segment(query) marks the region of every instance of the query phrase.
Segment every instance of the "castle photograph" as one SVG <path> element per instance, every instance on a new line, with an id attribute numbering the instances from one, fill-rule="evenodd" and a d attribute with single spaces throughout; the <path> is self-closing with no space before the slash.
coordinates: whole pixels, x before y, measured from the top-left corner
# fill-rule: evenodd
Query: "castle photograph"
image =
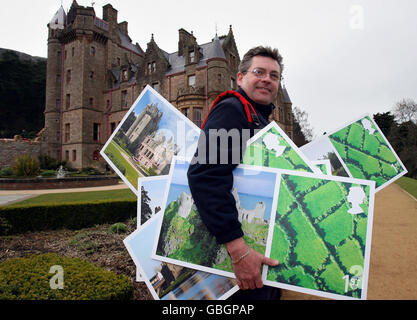
<path id="1" fill-rule="evenodd" d="M 48 46 L 45 114 L 45 125 L 41 133 L 41 154 L 54 158 L 66 161 L 68 166 L 75 168 L 92 167 L 104 169 L 106 162 L 99 153 L 146 85 L 150 86 L 199 128 L 217 95 L 229 89 L 237 89 L 236 76 L 240 59 L 232 28 L 224 35 L 213 34 L 213 38 L 199 44 L 195 35 L 181 28 L 178 32 L 178 48 L 176 52 L 169 53 L 160 48 L 151 34 L 149 43 L 142 46 L 130 39 L 127 21 L 118 22 L 118 11 L 110 4 L 103 6 L 100 17 L 93 7 L 80 5 L 74 0 L 67 13 L 61 6 L 48 25 Z M 292 104 L 285 87 L 280 88 L 272 117 L 291 139 L 293 135 L 292 120 Z M 150 153 L 135 151 L 134 156 L 141 165 L 156 171 L 164 169 L 150 158 Z M 150 146 L 145 140 L 140 151 L 146 149 L 155 151 L 162 136 L 148 134 Z M 140 133 L 130 132 L 130 139 L 141 140 L 149 128 Z M 156 107 L 149 106 L 149 116 L 153 117 L 151 109 Z M 171 142 L 171 147 L 175 149 L 175 145 Z"/>
<path id="2" fill-rule="evenodd" d="M 138 177 L 168 174 L 173 156 L 188 157 L 192 156 L 195 152 L 200 130 L 196 125 L 169 103 L 148 85 L 134 103 L 101 151 L 101 154 L 105 159 L 131 188 L 136 193 Z"/>

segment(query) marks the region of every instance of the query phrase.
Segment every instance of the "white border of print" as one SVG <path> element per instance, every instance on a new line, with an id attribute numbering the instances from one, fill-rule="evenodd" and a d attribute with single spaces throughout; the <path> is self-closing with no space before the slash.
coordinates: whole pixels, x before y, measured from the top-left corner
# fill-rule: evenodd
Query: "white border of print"
<path id="1" fill-rule="evenodd" d="M 160 175 L 162 176 L 157 176 L 139 177 L 138 180 L 138 185 L 137 206 L 137 229 L 141 228 L 142 223 L 141 218 L 141 192 L 139 191 L 141 188 L 143 179 L 144 180 L 150 181 L 157 180 L 168 180 L 168 176 L 166 175 Z M 138 268 L 136 268 L 136 282 L 143 282 L 144 280 Z M 163 199 L 161 199 L 161 208 L 163 205 L 162 203 Z"/>
<path id="2" fill-rule="evenodd" d="M 324 164 L 326 168 L 327 174 L 325 175 L 332 175 L 331 165 L 330 160 L 326 159 L 322 159 L 324 160 L 315 160 L 310 162 L 314 165 L 317 165 Z M 323 174 L 322 171 L 321 173 Z"/>
<path id="3" fill-rule="evenodd" d="M 280 127 L 275 121 L 272 121 L 265 127 L 256 133 L 252 138 L 247 141 L 246 148 L 248 148 L 250 144 L 257 140 L 264 134 L 270 130 L 270 129 L 275 128 L 291 147 L 291 148 L 295 150 L 296 152 L 312 171 L 314 173 L 320 174 L 321 172 L 319 169 L 314 166 L 311 162 L 304 154 L 294 143 Z"/>
<path id="4" fill-rule="evenodd" d="M 324 135 L 329 141 L 338 158 L 342 164 L 345 170 L 350 177 L 352 177 L 352 173 L 348 170 L 347 166 L 339 154 L 329 138 L 329 136 L 358 121 L 366 117 L 368 117 L 381 135 L 390 149 L 393 153 L 397 160 L 401 165 L 404 171 L 400 173 L 394 177 L 378 187 L 374 190 L 377 192 L 384 188 L 395 181 L 408 172 L 406 168 L 386 137 L 385 136 L 370 114 L 367 113 L 359 117 L 354 120 L 348 122 L 344 125 L 335 130 L 333 130 L 325 135 Z"/>
<path id="5" fill-rule="evenodd" d="M 138 179 L 138 191 L 137 200 L 138 198 L 137 205 L 137 228 L 138 228 L 142 225 L 141 216 L 141 193 L 142 181 L 165 180 L 166 180 L 166 186 L 168 186 L 168 181 L 169 175 L 162 175 L 158 176 L 154 176 L 140 177 Z M 164 198 L 160 199 L 161 203 L 161 208 L 166 204 L 162 203 L 164 199 L 162 199 Z"/>
<path id="6" fill-rule="evenodd" d="M 320 178 L 325 180 L 329 180 L 366 185 L 370 187 L 368 213 L 367 222 L 366 239 L 363 269 L 361 299 L 366 299 L 368 283 L 370 260 L 370 256 L 372 237 L 373 218 L 374 208 L 374 200 L 376 191 L 375 189 L 375 181 L 335 176 L 330 176 L 322 174 L 320 175 L 303 172 L 279 169 L 279 183 L 277 197 L 279 197 L 279 188 L 282 174 L 301 176 L 315 178 Z M 276 287 L 290 290 L 323 297 L 335 299 L 354 300 L 360 300 L 360 299 L 338 294 L 331 293 L 287 284 L 268 280 L 266 280 L 268 268 L 265 264 L 263 267 L 262 278 L 264 284 Z M 266 251 L 265 255 L 269 258 L 271 250 L 273 233 L 273 224 L 275 223 L 276 215 L 276 209 L 271 216 Z"/>
<path id="7" fill-rule="evenodd" d="M 154 247 L 152 253 L 152 258 L 158 260 L 166 262 L 173 264 L 180 265 L 189 268 L 211 273 L 231 278 L 237 278 L 233 272 L 229 272 L 209 267 L 204 266 L 162 256 L 156 254 L 163 219 L 161 219 L 160 224 L 158 228 L 158 233 L 155 237 Z M 276 174 L 275 185 L 275 189 L 279 187 L 278 180 L 278 174 L 277 169 L 272 168 L 239 164 L 241 165 L 237 166 L 244 170 L 248 170 L 249 172 L 258 171 L 270 172 Z M 164 213 L 170 189 L 172 179 L 173 171 L 176 161 L 187 161 L 183 159 L 185 158 L 175 157 L 174 156 L 170 170 L 168 183 L 168 187 L 166 189 L 164 199 L 164 206 L 162 212 Z M 273 213 L 277 210 L 277 197 L 274 195 L 271 210 L 270 220 L 273 216 Z"/>
<path id="8" fill-rule="evenodd" d="M 135 231 L 123 240 L 124 244 L 133 260 L 136 266 L 139 271 L 143 276 L 143 280 L 148 288 L 152 296 L 156 300 L 160 300 L 160 299 L 143 269 L 140 262 L 134 253 L 133 249 L 130 245 L 130 241 L 137 236 L 143 230 L 148 227 L 153 223 L 157 223 L 156 219 L 162 220 L 163 211 L 153 216 L 142 225 Z M 240 289 L 236 284 L 234 287 L 225 293 L 221 296 L 220 296 L 218 300 L 224 300 L 228 298 Z M 148 258 L 151 259 L 151 257 Z"/>
<path id="9" fill-rule="evenodd" d="M 161 95 L 149 85 L 146 86 L 135 101 L 131 106 L 122 119 L 119 124 L 111 135 L 106 142 L 100 152 L 101 155 L 112 168 L 127 185 L 134 193 L 136 195 L 138 195 L 138 192 L 123 174 L 119 170 L 108 157 L 104 152 L 108 145 L 113 139 L 122 126 L 129 115 L 135 108 L 139 102 L 145 94 L 145 93 L 149 91 L 174 112 L 178 115 L 179 119 L 180 119 L 186 122 L 192 127 L 196 129 L 196 133 L 198 133 L 202 130 L 196 125 L 176 108 L 170 103 Z"/>

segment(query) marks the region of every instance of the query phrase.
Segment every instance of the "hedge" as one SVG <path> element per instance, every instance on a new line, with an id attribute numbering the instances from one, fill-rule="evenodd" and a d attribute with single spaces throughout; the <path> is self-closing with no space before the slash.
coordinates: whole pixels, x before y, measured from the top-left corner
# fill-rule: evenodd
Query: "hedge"
<path id="1" fill-rule="evenodd" d="M 33 231 L 41 231 L 61 229 L 79 229 L 93 226 L 99 224 L 120 222 L 137 216 L 137 201 L 98 201 L 94 203 L 72 203 L 70 204 L 60 203 L 30 206 L 21 206 L 17 205 L 0 208 L 0 235 L 8 235 Z"/>
<path id="2" fill-rule="evenodd" d="M 49 253 L 48 254 L 34 255 L 24 258 L 15 258 L 4 261 L 0 265 L 0 300 L 128 300 L 133 299 L 134 291 L 130 278 L 124 275 L 118 275 L 114 272 L 108 271 L 79 258 L 61 257 L 55 254 Z"/>

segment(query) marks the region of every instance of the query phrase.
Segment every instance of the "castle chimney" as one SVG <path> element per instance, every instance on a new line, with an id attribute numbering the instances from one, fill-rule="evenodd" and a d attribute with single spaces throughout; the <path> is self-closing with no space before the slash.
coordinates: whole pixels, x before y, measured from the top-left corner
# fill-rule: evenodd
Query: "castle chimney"
<path id="1" fill-rule="evenodd" d="M 122 22 L 118 24 L 119 28 L 124 35 L 128 35 L 128 23 L 125 21 Z"/>
<path id="2" fill-rule="evenodd" d="M 106 22 L 117 24 L 117 16 L 118 12 L 117 10 L 113 8 L 111 4 L 106 4 L 108 5 L 103 6 L 103 20 L 108 21 Z"/>

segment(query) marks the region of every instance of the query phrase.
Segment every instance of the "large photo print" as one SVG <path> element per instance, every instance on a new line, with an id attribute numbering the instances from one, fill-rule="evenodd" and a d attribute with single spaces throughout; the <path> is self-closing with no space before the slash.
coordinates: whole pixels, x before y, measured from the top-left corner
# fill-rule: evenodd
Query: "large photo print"
<path id="1" fill-rule="evenodd" d="M 231 261 L 225 246 L 217 244 L 215 238 L 208 230 L 202 221 L 193 200 L 188 186 L 187 173 L 189 162 L 176 159 L 171 169 L 168 187 L 165 198 L 165 209 L 155 244 L 153 257 L 160 260 L 228 277 L 235 277 Z M 270 169 L 241 165 L 234 170 L 234 185 L 232 193 L 235 198 L 239 221 L 241 222 L 245 242 L 253 249 L 264 255 L 266 248 L 266 240 L 268 235 L 269 221 L 271 214 L 275 209 L 276 205 L 274 198 L 277 174 Z"/>
<path id="2" fill-rule="evenodd" d="M 151 258 L 153 240 L 156 234 L 160 219 L 162 219 L 162 212 L 153 216 L 128 237 L 124 239 L 124 243 L 136 266 L 150 292 L 155 300 L 224 300 L 230 296 L 238 290 L 235 279 L 232 279 L 164 262 L 159 261 Z"/>
<path id="3" fill-rule="evenodd" d="M 200 130 L 197 126 L 153 89 L 148 85 L 142 92 L 125 116 L 110 138 L 106 143 L 100 153 L 136 195 L 138 194 L 137 183 L 139 177 L 161 175 L 168 175 L 172 158 L 176 155 L 188 158 L 193 156 L 196 148 Z"/>
<path id="4" fill-rule="evenodd" d="M 360 299 L 366 299 L 367 284 L 371 244 L 375 187 L 375 183 L 371 181 L 348 178 L 313 175 L 306 173 L 290 171 L 282 171 L 280 178 L 277 209 L 270 221 L 271 235 L 268 239 L 268 245 L 266 253 L 273 259 L 279 260 L 280 264 L 276 267 L 264 267 L 264 280 L 266 284 L 310 294 L 339 299 L 355 298 Z"/>
<path id="5" fill-rule="evenodd" d="M 365 115 L 340 129 L 332 133 L 328 134 L 328 138 L 345 166 L 345 170 L 349 173 L 351 177 L 376 181 L 376 192 L 385 187 L 400 177 L 407 173 L 407 170 L 382 132 L 373 120 L 369 115 Z"/>

